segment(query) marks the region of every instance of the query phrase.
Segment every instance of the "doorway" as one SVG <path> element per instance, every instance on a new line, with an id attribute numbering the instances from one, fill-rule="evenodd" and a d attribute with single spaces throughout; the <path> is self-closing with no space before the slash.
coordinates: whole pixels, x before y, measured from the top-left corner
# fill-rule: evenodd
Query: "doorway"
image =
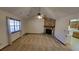
<path id="1" fill-rule="evenodd" d="M 74 50 L 79 50 L 79 19 L 71 19 L 69 22 L 68 31 L 69 31 L 69 35 L 70 43 L 73 51 Z"/>

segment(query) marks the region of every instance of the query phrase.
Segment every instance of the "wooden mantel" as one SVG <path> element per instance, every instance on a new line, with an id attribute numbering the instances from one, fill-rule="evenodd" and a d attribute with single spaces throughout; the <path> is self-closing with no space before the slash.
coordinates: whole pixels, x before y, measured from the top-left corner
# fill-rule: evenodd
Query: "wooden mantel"
<path id="1" fill-rule="evenodd" d="M 53 30 L 52 29 L 56 27 L 54 26 L 44 26 L 44 28 L 49 29 Z"/>

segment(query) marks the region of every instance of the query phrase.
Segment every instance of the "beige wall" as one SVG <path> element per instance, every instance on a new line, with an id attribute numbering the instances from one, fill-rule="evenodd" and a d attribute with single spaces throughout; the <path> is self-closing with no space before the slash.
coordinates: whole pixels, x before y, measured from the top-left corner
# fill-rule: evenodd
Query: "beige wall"
<path id="1" fill-rule="evenodd" d="M 25 25 L 26 29 L 26 33 L 44 33 L 44 19 L 39 19 L 36 17 L 33 18 L 28 20 L 26 20 L 26 27 Z"/>
<path id="2" fill-rule="evenodd" d="M 6 16 L 12 17 L 18 19 L 20 19 L 7 12 L 1 11 L 0 9 L 0 49 L 6 46 L 7 44 L 8 46 L 8 41 L 7 28 L 6 20 Z M 19 37 L 20 37 L 20 33 L 18 32 L 19 33 L 11 34 L 10 35 L 11 41 L 13 41 Z"/>

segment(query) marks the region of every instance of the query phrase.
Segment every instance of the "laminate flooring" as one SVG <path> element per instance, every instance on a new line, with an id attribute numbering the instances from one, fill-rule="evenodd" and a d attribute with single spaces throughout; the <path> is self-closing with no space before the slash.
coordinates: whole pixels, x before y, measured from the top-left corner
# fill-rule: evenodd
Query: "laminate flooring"
<path id="1" fill-rule="evenodd" d="M 65 46 L 58 41 L 52 36 L 47 34 L 28 34 L 22 37 L 23 38 L 17 39 L 15 42 L 14 41 L 12 45 L 8 46 L 1 51 L 68 51 L 71 49 L 69 47 Z"/>

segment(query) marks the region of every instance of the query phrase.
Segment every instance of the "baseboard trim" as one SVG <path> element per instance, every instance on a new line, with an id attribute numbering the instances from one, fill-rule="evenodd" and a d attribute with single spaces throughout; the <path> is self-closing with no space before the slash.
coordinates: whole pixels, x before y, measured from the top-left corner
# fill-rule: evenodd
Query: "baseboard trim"
<path id="1" fill-rule="evenodd" d="M 12 43 L 12 44 L 16 41 L 22 37 L 20 36 L 19 38 L 15 39 Z"/>
<path id="2" fill-rule="evenodd" d="M 0 49 L 0 51 L 1 51 L 7 47 L 9 46 L 9 44 Z"/>
<path id="3" fill-rule="evenodd" d="M 44 33 L 25 33 L 25 35 L 32 34 L 46 34 Z"/>

